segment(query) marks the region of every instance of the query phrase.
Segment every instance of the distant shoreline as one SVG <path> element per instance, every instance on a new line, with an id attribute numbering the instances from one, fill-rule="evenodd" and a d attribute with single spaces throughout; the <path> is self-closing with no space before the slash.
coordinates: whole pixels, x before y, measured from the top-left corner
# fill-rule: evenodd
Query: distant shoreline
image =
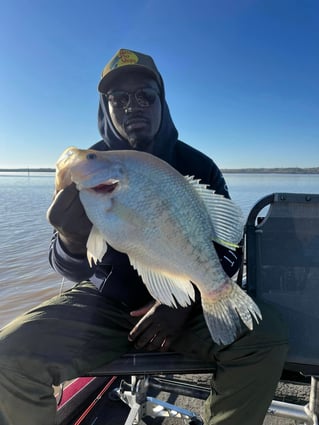
<path id="1" fill-rule="evenodd" d="M 289 167 L 287 168 L 253 168 L 231 169 L 227 169 L 223 168 L 221 171 L 226 174 L 233 174 L 237 173 L 244 174 L 319 174 L 319 167 L 307 168 Z M 55 173 L 55 168 L 10 168 L 6 169 L 4 168 L 0 168 L 0 172 L 42 172 Z"/>
<path id="2" fill-rule="evenodd" d="M 51 172 L 55 173 L 55 169 L 51 168 L 12 168 L 8 169 L 0 168 L 0 172 Z"/>
<path id="3" fill-rule="evenodd" d="M 222 172 L 232 174 L 236 173 L 247 174 L 319 174 L 319 167 L 308 168 L 288 167 L 286 168 L 254 168 L 232 169 L 222 169 Z"/>

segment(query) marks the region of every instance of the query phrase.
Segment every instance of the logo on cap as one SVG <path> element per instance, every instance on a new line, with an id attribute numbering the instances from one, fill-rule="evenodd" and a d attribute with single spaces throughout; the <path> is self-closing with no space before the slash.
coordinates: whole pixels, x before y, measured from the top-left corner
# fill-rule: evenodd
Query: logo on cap
<path id="1" fill-rule="evenodd" d="M 139 60 L 138 56 L 136 54 L 129 50 L 121 49 L 116 56 L 111 62 L 108 69 L 112 70 L 125 65 L 131 65 L 136 64 Z"/>

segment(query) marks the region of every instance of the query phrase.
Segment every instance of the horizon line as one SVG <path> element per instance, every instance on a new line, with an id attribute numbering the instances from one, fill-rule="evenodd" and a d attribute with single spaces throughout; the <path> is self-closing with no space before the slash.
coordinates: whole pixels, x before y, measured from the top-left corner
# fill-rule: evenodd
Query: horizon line
<path id="1" fill-rule="evenodd" d="M 260 173 L 295 173 L 308 173 L 319 174 L 319 167 L 301 167 L 291 166 L 289 167 L 253 167 L 231 168 L 221 168 L 221 173 Z M 50 172 L 55 173 L 56 169 L 51 167 L 18 167 L 16 168 L 0 168 L 0 172 Z"/>

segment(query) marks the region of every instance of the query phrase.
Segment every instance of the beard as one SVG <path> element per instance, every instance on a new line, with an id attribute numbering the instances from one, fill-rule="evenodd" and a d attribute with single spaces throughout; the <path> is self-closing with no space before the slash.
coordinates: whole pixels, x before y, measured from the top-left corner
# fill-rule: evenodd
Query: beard
<path id="1" fill-rule="evenodd" d="M 133 134 L 129 135 L 128 140 L 129 143 L 133 149 L 141 151 L 149 152 L 151 149 L 153 143 L 153 139 L 150 138 L 142 135 L 137 134 Z"/>

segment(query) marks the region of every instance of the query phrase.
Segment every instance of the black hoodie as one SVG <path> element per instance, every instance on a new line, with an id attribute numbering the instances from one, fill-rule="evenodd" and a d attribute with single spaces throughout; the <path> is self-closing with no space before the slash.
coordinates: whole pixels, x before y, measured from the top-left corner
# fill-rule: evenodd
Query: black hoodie
<path id="1" fill-rule="evenodd" d="M 86 257 L 74 257 L 65 252 L 59 242 L 57 233 L 52 240 L 50 252 L 50 261 L 53 268 L 71 281 L 79 282 L 88 279 L 97 285 L 103 294 L 126 305 L 133 310 L 146 304 L 151 298 L 146 287 L 130 264 L 127 256 L 109 247 L 101 263 L 90 269 Z M 168 162 L 182 174 L 195 176 L 217 193 L 229 197 L 225 181 L 220 171 L 214 162 L 205 155 L 186 144 L 178 140 L 178 133 L 172 120 L 165 98 L 164 86 L 161 90 L 162 114 L 161 125 L 148 152 Z M 102 139 L 90 148 L 98 150 L 111 150 L 132 149 L 126 140 L 122 139 L 115 129 L 110 118 L 105 98 L 101 94 L 98 115 L 98 124 Z M 241 262 L 241 250 L 234 252 L 214 244 L 222 264 L 227 274 L 232 275 L 237 271 Z"/>

